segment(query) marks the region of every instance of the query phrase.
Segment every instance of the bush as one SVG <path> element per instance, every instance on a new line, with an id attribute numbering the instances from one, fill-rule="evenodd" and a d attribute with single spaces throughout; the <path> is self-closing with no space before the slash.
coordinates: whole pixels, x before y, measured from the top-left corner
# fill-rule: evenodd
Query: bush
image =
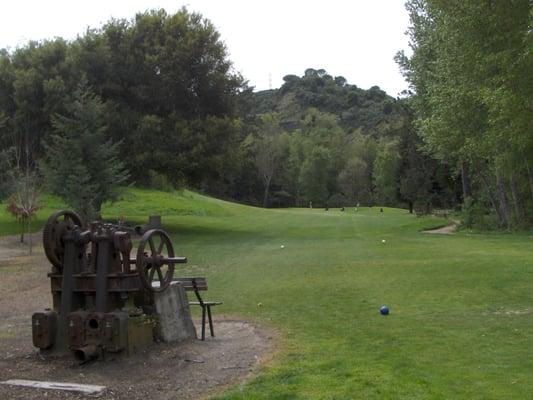
<path id="1" fill-rule="evenodd" d="M 487 230 L 492 229 L 498 226 L 497 217 L 490 212 L 490 208 L 486 206 L 483 202 L 478 201 L 470 197 L 467 197 L 464 202 L 463 207 L 463 225 L 468 228 L 474 228 L 482 230 Z"/>

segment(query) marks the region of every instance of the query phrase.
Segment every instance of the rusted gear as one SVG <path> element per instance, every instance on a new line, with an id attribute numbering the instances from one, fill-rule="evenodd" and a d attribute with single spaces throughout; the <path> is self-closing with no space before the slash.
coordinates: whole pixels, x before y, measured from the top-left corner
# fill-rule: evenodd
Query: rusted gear
<path id="1" fill-rule="evenodd" d="M 75 212 L 66 210 L 62 210 L 56 212 L 49 217 L 43 229 L 43 245 L 45 253 L 48 259 L 54 267 L 60 270 L 62 267 L 62 261 L 65 249 L 62 237 L 67 231 L 73 230 L 76 226 L 82 228 L 83 224 L 81 217 Z"/>
<path id="2" fill-rule="evenodd" d="M 143 285 L 148 290 L 154 292 L 162 292 L 169 286 L 172 280 L 174 271 L 174 251 L 170 237 L 162 229 L 153 229 L 146 232 L 142 237 L 139 244 L 136 261 L 136 267 Z M 159 285 L 154 285 L 153 279 L 156 274 Z"/>

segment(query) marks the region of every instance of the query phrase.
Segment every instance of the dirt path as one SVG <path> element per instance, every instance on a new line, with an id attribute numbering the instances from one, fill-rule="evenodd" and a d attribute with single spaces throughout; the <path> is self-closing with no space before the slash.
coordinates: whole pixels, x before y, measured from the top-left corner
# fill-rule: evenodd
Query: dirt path
<path id="1" fill-rule="evenodd" d="M 21 343 L 20 348 L 5 349 L 0 357 L 0 381 L 11 379 L 23 379 L 103 385 L 108 388 L 102 399 L 196 399 L 223 388 L 253 373 L 260 364 L 265 353 L 270 349 L 271 337 L 263 331 L 248 323 L 235 320 L 217 320 L 216 322 L 216 338 L 209 338 L 204 342 L 194 340 L 178 344 L 162 343 L 155 344 L 143 352 L 132 357 L 123 357 L 81 365 L 69 358 L 48 360 L 40 357 L 36 351 L 20 351 L 27 346 Z M 0 384 L 0 399 L 40 399 L 48 393 L 47 398 L 76 399 L 85 397 L 77 394 L 19 388 Z M 31 343 L 31 337 L 23 338 Z"/>
<path id="2" fill-rule="evenodd" d="M 440 228 L 423 231 L 423 233 L 434 234 L 451 234 L 456 231 L 459 225 L 456 221 L 452 221 L 451 223 L 445 226 Z"/>
<path id="3" fill-rule="evenodd" d="M 9 236 L 0 236 L 0 263 L 4 262 L 19 256 L 25 256 L 29 254 L 29 248 L 27 243 L 20 243 L 20 235 L 11 235 Z M 38 253 L 42 237 L 42 232 L 35 232 L 37 233 L 32 233 L 31 237 L 34 250 L 35 248 Z M 27 233 L 24 238 L 28 240 Z"/>
<path id="4" fill-rule="evenodd" d="M 245 321 L 221 316 L 224 305 L 220 306 L 219 314 L 214 316 L 216 338 L 207 337 L 205 342 L 195 340 L 179 343 L 155 343 L 143 353 L 130 357 L 121 357 L 80 365 L 72 359 L 43 359 L 32 345 L 31 330 L 31 313 L 51 306 L 50 286 L 46 274 L 50 268 L 38 239 L 33 256 L 27 256 L 27 247 L 18 243 L 18 237 L 0 237 L 0 381 L 11 379 L 27 379 L 103 385 L 108 388 L 102 399 L 192 399 L 203 398 L 250 376 L 272 352 L 275 333 Z M 18 388 L 0 384 L 0 399 L 79 399 L 85 396 L 65 392 Z"/>

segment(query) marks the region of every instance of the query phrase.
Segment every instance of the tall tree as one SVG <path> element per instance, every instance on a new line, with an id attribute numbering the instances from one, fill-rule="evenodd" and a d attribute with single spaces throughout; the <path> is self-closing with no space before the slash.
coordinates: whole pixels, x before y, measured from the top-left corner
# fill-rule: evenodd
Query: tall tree
<path id="1" fill-rule="evenodd" d="M 370 183 L 368 177 L 368 166 L 366 162 L 358 157 L 354 156 L 348 160 L 338 176 L 338 181 L 340 188 L 351 204 L 359 203 L 364 200 L 368 199 L 370 196 Z"/>
<path id="2" fill-rule="evenodd" d="M 0 132 L 0 141 L 6 139 L 15 146 L 18 155 L 22 155 L 28 143 L 33 161 L 43 157 L 42 143 L 49 142 L 54 130 L 51 121 L 54 114 L 65 115 L 68 102 L 78 82 L 85 79 L 105 104 L 103 118 L 108 128 L 105 138 L 128 143 L 120 149 L 124 164 L 134 173 L 134 181 L 139 184 L 148 184 L 151 176 L 147 171 L 154 170 L 157 176 L 165 175 L 172 183 L 183 183 L 218 194 L 228 195 L 234 188 L 234 182 L 239 173 L 237 150 L 242 133 L 242 126 L 239 113 L 246 108 L 242 99 L 249 95 L 249 89 L 241 76 L 233 70 L 226 48 L 213 24 L 198 14 L 182 9 L 174 14 L 168 14 L 163 9 L 139 13 L 131 20 L 111 20 L 99 29 L 91 29 L 71 43 L 60 39 L 38 42 L 32 41 L 12 52 L 0 50 L 0 114 L 7 116 L 6 132 Z"/>
<path id="3" fill-rule="evenodd" d="M 253 151 L 255 164 L 264 186 L 263 202 L 262 200 L 263 207 L 267 207 L 272 180 L 279 169 L 283 150 L 282 131 L 280 124 L 280 119 L 279 114 L 271 113 L 261 115 L 261 124 L 258 132 L 255 136 L 251 137 Z"/>
<path id="4" fill-rule="evenodd" d="M 501 226 L 510 226 L 512 219 L 509 198 L 513 198 L 516 221 L 523 212 L 523 199 L 526 193 L 529 161 L 532 157 L 530 128 L 533 114 L 533 88 L 531 74 L 524 72 L 533 65 L 531 49 L 531 19 L 533 4 L 527 0 L 520 0 L 512 2 L 474 1 L 413 0 L 406 2 L 412 25 L 409 31 L 413 53 L 409 58 L 400 53 L 397 59 L 416 94 L 414 104 L 420 133 L 424 138 L 426 148 L 443 161 L 454 164 L 463 176 L 464 200 L 471 195 L 483 200 L 483 193 L 487 194 L 493 208 L 499 217 Z"/>
<path id="5" fill-rule="evenodd" d="M 91 88 L 82 83 L 75 90 L 65 115 L 54 115 L 53 124 L 55 132 L 45 144 L 46 158 L 42 165 L 47 184 L 52 193 L 59 195 L 72 207 L 79 212 L 86 218 L 93 218 L 98 217 L 103 201 L 116 199 L 120 191 L 120 186 L 128 179 L 128 172 L 124 169 L 124 164 L 119 158 L 119 148 L 120 142 L 114 143 L 105 136 L 106 127 L 104 123 L 104 104 L 98 96 L 94 94 Z"/>
<path id="6" fill-rule="evenodd" d="M 317 146 L 312 149 L 309 155 L 302 164 L 299 180 L 302 196 L 307 200 L 318 206 L 327 206 L 327 201 L 331 194 L 329 189 L 331 160 L 330 152 L 324 146 Z"/>
<path id="7" fill-rule="evenodd" d="M 385 142 L 381 143 L 374 164 L 373 173 L 376 196 L 379 203 L 387 205 L 395 205 L 398 197 L 399 183 L 399 179 L 400 155 L 397 142 L 394 141 L 390 142 Z"/>

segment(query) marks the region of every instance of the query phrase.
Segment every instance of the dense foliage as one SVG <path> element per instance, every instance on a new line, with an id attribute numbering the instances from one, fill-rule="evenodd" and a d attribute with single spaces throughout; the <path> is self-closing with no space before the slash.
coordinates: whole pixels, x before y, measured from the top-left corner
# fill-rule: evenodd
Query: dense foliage
<path id="1" fill-rule="evenodd" d="M 495 225 L 493 217 L 501 227 L 520 227 L 533 223 L 533 83 L 533 4 L 528 0 L 519 0 L 510 2 L 483 0 L 455 1 L 427 0 L 411 0 L 407 2 L 412 24 L 409 32 L 413 54 L 409 57 L 401 52 L 397 58 L 414 92 L 411 101 L 415 111 L 417 131 L 423 137 L 425 147 L 432 155 L 454 167 L 462 176 L 464 204 L 468 223 L 484 227 Z"/>
<path id="2" fill-rule="evenodd" d="M 379 203 L 384 205 L 407 206 L 425 211 L 434 206 L 451 207 L 456 203 L 455 182 L 451 180 L 448 168 L 420 152 L 420 140 L 412 128 L 412 116 L 407 102 L 389 96 L 377 87 L 364 90 L 350 84 L 342 77 L 332 77 L 323 70 L 307 69 L 302 77 L 287 75 L 280 89 L 254 93 L 254 112 L 261 115 L 255 124 L 255 130 L 244 143 L 254 156 L 264 182 L 263 205 L 293 205 L 338 206 Z"/>
<path id="3" fill-rule="evenodd" d="M 53 122 L 55 115 L 64 115 L 79 83 L 84 81 L 102 101 L 103 125 L 107 126 L 106 139 L 123 143 L 120 156 L 136 184 L 150 185 L 152 180 L 167 180 L 172 184 L 183 182 L 195 187 L 212 188 L 212 192 L 230 193 L 239 166 L 239 157 L 232 154 L 237 151 L 241 125 L 237 116 L 241 108 L 239 94 L 246 89 L 241 77 L 232 72 L 225 48 L 212 24 L 199 15 L 182 10 L 171 16 L 162 10 L 138 14 L 133 21 L 112 20 L 99 29 L 91 29 L 70 43 L 60 39 L 30 43 L 11 52 L 3 50 L 0 54 L 0 139 L 6 148 L 13 146 L 17 154 L 29 149 L 32 166 L 45 155 L 45 145 L 54 131 Z"/>
<path id="4" fill-rule="evenodd" d="M 90 29 L 71 43 L 61 39 L 30 43 L 11 52 L 0 52 L 0 139 L 8 150 L 0 153 L 0 163 L 20 165 L 23 158 L 31 169 L 40 164 L 44 167 L 46 185 L 65 198 L 75 187 L 56 184 L 72 172 L 73 157 L 100 148 L 102 159 L 123 161 L 121 167 L 130 172 L 129 183 L 166 189 L 183 185 L 215 195 L 264 206 L 335 206 L 379 204 L 428 210 L 434 207 L 453 207 L 457 201 L 457 181 L 450 178 L 449 165 L 456 167 L 455 158 L 439 163 L 420 150 L 422 142 L 412 126 L 412 111 L 409 102 L 390 97 L 377 86 L 364 90 L 347 82 L 342 76 L 332 77 L 324 70 L 307 69 L 303 76 L 287 75 L 280 89 L 253 93 L 241 76 L 233 72 L 226 49 L 213 25 L 199 15 L 183 9 L 171 16 L 162 10 L 140 13 L 132 20 L 111 20 L 99 29 Z M 72 96 L 82 81 L 98 104 L 97 130 L 89 135 L 95 143 L 80 140 L 83 125 L 61 124 L 62 117 L 72 118 Z M 92 194 L 92 184 L 85 184 L 86 172 L 94 167 L 86 164 L 78 175 L 79 193 Z M 75 145 L 60 146 L 59 137 L 71 138 L 88 150 L 68 151 Z M 113 197 L 113 190 L 101 194 L 91 207 L 96 213 L 102 201 Z M 51 166 L 63 156 L 67 162 L 53 174 Z M 102 143 L 122 143 L 109 154 Z M 7 185 L 0 183 L 0 195 L 10 192 Z M 108 180 L 106 184 L 123 182 L 123 178 Z M 95 157 L 86 157 L 86 163 L 95 163 Z M 66 132 L 80 126 L 79 133 Z"/>

